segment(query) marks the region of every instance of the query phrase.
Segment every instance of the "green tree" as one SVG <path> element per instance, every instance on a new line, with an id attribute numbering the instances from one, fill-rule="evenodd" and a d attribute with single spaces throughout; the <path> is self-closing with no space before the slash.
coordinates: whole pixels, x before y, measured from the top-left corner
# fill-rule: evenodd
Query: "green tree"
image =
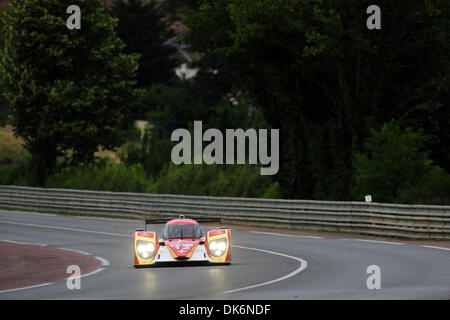
<path id="1" fill-rule="evenodd" d="M 158 83 L 169 83 L 175 75 L 173 69 L 178 65 L 178 61 L 175 55 L 178 50 L 174 47 L 169 45 L 165 45 L 165 42 L 174 36 L 173 30 L 169 29 L 169 25 L 165 18 L 165 13 L 160 5 L 156 2 L 145 2 L 141 0 L 115 0 L 109 9 L 112 16 L 118 19 L 118 24 L 116 28 L 117 35 L 126 43 L 125 51 L 128 53 L 140 53 L 139 66 L 137 77 L 139 87 L 149 87 L 153 84 Z"/>
<path id="2" fill-rule="evenodd" d="M 277 183 L 273 183 L 272 179 L 267 176 L 261 176 L 257 166 L 249 165 L 232 165 L 226 166 L 214 164 L 215 165 L 178 165 L 171 164 L 166 166 L 162 171 L 159 179 L 151 187 L 149 191 L 153 193 L 163 193 L 192 195 L 211 196 L 245 197 L 256 198 L 279 198 L 279 187 Z"/>
<path id="3" fill-rule="evenodd" d="M 3 91 L 1 85 L 0 87 L 0 126 L 2 126 L 6 124 L 8 120 L 9 108 L 5 98 L 4 98 L 3 94 L 4 90 Z M 5 0 L 1 0 L 0 3 L 0 52 L 1 52 L 4 46 L 4 29 L 2 20 L 2 16 L 4 15 L 6 11 L 10 9 Z M 2 75 L 0 72 L 0 86 L 2 81 L 1 80 Z"/>
<path id="4" fill-rule="evenodd" d="M 164 165 L 170 162 L 171 148 L 175 144 L 171 142 L 171 132 L 178 128 L 185 128 L 192 125 L 194 120 L 202 119 L 206 119 L 209 110 L 202 104 L 196 102 L 186 88 L 172 88 L 162 84 L 155 84 L 150 89 L 140 90 L 141 94 L 139 101 L 140 110 L 146 110 L 142 117 L 148 120 L 150 125 L 144 132 L 143 139 L 138 142 L 128 144 L 120 155 L 122 161 L 128 165 L 137 164 L 142 164 L 148 174 L 157 176 Z"/>
<path id="5" fill-rule="evenodd" d="M 66 26 L 67 16 L 66 12 L 67 2 L 59 0 L 18 0 L 14 2 L 13 10 L 4 17 L 5 45 L 1 55 L 0 72 L 2 73 L 4 94 L 11 109 L 11 119 L 16 135 L 22 138 L 32 158 L 33 175 L 40 186 L 56 166 L 57 157 L 64 156 L 68 164 L 92 163 L 98 146 L 111 150 L 120 143 L 120 132 L 128 123 L 128 103 L 133 97 L 133 89 L 138 58 L 137 54 L 123 54 L 124 43 L 115 35 L 115 21 L 104 9 L 103 0 L 80 0 L 72 3 L 81 7 L 81 30 L 69 30 Z"/>
<path id="6" fill-rule="evenodd" d="M 200 0 L 185 10 L 187 16 L 186 23 L 190 29 L 189 39 L 200 51 L 224 58 L 236 73 L 237 86 L 250 95 L 254 104 L 263 110 L 272 127 L 280 129 L 280 170 L 277 177 L 283 192 L 283 197 L 344 200 L 350 197 L 350 188 L 355 172 L 351 162 L 363 148 L 371 129 L 393 118 L 406 122 L 414 114 L 408 111 L 424 104 L 447 106 L 449 102 L 445 84 L 450 67 L 448 52 L 450 52 L 449 32 L 450 2 L 443 0 L 411 0 L 408 4 L 387 0 L 381 0 L 377 3 L 382 9 L 382 30 L 367 30 L 366 25 L 366 9 L 372 2 L 356 0 L 286 0 Z M 436 139 L 442 148 L 446 148 L 444 139 Z M 441 129 L 434 135 L 442 137 L 446 129 Z M 439 116 L 429 112 L 437 121 Z"/>
<path id="7" fill-rule="evenodd" d="M 266 128 L 267 126 L 260 112 L 251 106 L 249 102 L 243 99 L 234 104 L 225 98 L 212 107 L 202 103 L 202 99 L 192 89 L 193 83 L 184 83 L 184 86 L 173 88 L 163 85 L 153 85 L 149 90 L 145 90 L 144 95 L 140 97 L 140 105 L 147 110 L 145 117 L 150 125 L 145 131 L 142 141 L 127 144 L 120 154 L 121 160 L 128 165 L 137 164 L 142 164 L 146 171 L 153 176 L 157 176 L 163 167 L 171 161 L 171 149 L 177 143 L 171 142 L 171 133 L 178 128 L 192 128 L 194 120 L 202 120 L 203 129 L 216 128 L 224 132 L 228 128 Z"/>
<path id="8" fill-rule="evenodd" d="M 371 135 L 367 141 L 366 148 L 366 154 L 358 154 L 354 162 L 356 170 L 356 182 L 352 191 L 354 199 L 361 201 L 366 194 L 371 194 L 375 202 L 383 202 L 423 203 L 424 202 L 443 201 L 446 195 L 448 201 L 450 186 L 449 175 L 439 168 L 433 165 L 425 148 L 427 137 L 420 131 L 415 131 L 411 128 L 401 129 L 397 122 L 392 122 L 384 124 L 380 131 L 372 130 Z"/>
<path id="9" fill-rule="evenodd" d="M 216 0 L 212 1 L 206 0 L 194 0 L 185 2 L 185 6 L 178 10 L 186 16 L 183 22 L 189 26 L 190 30 L 185 37 L 191 46 L 191 50 L 201 53 L 201 59 L 193 62 L 192 66 L 198 69 L 197 75 L 189 85 L 189 89 L 198 101 L 212 108 L 218 105 L 224 99 L 231 95 L 238 98 L 244 93 L 240 85 L 236 83 L 239 76 L 239 73 L 235 66 L 227 59 L 225 54 L 218 54 L 215 49 L 220 52 L 220 48 L 226 48 L 233 45 L 230 36 L 230 30 L 235 29 L 227 10 L 230 1 L 226 0 Z"/>

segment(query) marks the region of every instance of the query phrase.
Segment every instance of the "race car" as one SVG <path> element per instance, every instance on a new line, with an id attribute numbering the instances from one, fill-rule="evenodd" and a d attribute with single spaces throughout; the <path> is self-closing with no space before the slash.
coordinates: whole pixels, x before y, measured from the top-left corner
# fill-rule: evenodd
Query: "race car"
<path id="1" fill-rule="evenodd" d="M 211 230 L 205 233 L 199 222 L 220 222 L 219 218 L 200 218 L 195 220 L 187 218 L 181 215 L 177 219 L 167 220 L 145 218 L 144 229 L 137 229 L 133 236 L 134 260 L 134 268 L 138 267 L 178 263 L 185 263 L 230 264 L 231 260 L 230 239 L 230 230 L 224 226 L 217 229 Z M 164 224 L 159 237 L 155 231 L 147 231 L 147 224 Z"/>

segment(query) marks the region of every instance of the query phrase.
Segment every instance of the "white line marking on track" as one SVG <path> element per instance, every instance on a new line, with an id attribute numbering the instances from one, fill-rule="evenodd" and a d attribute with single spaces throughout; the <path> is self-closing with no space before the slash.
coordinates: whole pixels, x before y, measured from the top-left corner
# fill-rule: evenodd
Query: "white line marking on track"
<path id="1" fill-rule="evenodd" d="M 106 232 L 90 230 L 72 228 L 56 226 L 42 225 L 37 224 L 23 223 L 8 221 L 0 220 L 0 223 L 8 224 L 25 226 L 42 228 L 53 229 L 63 230 L 70 231 L 80 232 L 97 234 L 113 236 L 130 238 L 130 235 L 121 234 Z"/>
<path id="2" fill-rule="evenodd" d="M 249 233 L 262 234 L 272 235 L 288 237 L 294 237 L 305 238 L 318 239 L 322 239 L 324 238 L 316 236 L 300 235 L 285 234 L 277 233 L 267 232 L 253 231 L 249 231 Z"/>
<path id="3" fill-rule="evenodd" d="M 81 278 L 93 275 L 98 273 L 106 269 L 102 267 L 103 268 L 99 268 L 89 273 L 81 275 L 80 278 Z"/>
<path id="4" fill-rule="evenodd" d="M 0 295 L 1 293 L 5 293 L 17 291 L 29 289 L 40 287 L 55 284 L 53 283 L 45 283 L 41 284 L 32 286 L 23 287 L 21 288 L 17 288 L 13 289 L 5 290 L 0 291 Z"/>
<path id="5" fill-rule="evenodd" d="M 101 257 L 95 256 L 97 257 L 93 257 L 95 258 L 101 262 L 102 264 L 102 266 L 108 266 L 110 265 L 109 261 Z"/>
<path id="6" fill-rule="evenodd" d="M 40 215 L 45 216 L 72 217 L 80 218 L 85 219 L 107 220 L 111 221 L 126 222 L 132 223 L 141 222 L 143 221 L 138 219 L 140 218 L 135 219 L 127 218 L 109 218 L 92 216 L 88 216 L 80 214 L 81 215 L 76 215 L 70 216 L 72 215 L 54 214 L 47 213 L 31 212 L 15 211 L 11 211 L 4 209 L 0 209 L 1 214 L 2 213 L 7 213 L 16 215 L 19 214 L 23 214 Z"/>
<path id="7" fill-rule="evenodd" d="M 81 250 L 68 248 L 64 248 L 60 247 L 62 248 L 57 248 L 63 250 L 71 251 L 79 253 L 86 255 L 92 255 L 89 253 Z"/>
<path id="8" fill-rule="evenodd" d="M 104 266 L 105 267 L 110 265 L 110 264 L 108 260 L 98 256 L 95 257 L 95 259 L 99 260 L 102 264 L 103 267 L 97 269 L 86 274 L 81 275 L 79 278 L 81 278 L 93 275 L 105 270 Z M 35 288 L 54 284 L 56 283 L 44 283 L 42 284 L 18 288 L 5 290 L 0 290 L 0 294 L 5 293 L 23 290 Z M 21 242 L 9 240 L 6 240 L 0 239 L 0 241 L 15 243 L 22 244 L 32 245 L 47 246 L 46 244 L 38 244 Z M 71 251 L 79 253 L 90 256 L 91 254 L 87 252 L 81 250 L 66 248 L 59 248 L 57 249 Z"/>
<path id="9" fill-rule="evenodd" d="M 375 243 L 387 244 L 400 245 L 404 245 L 404 243 L 397 242 L 381 241 L 377 240 L 361 239 L 340 239 L 338 240 L 351 241 L 359 241 Z"/>
<path id="10" fill-rule="evenodd" d="M 80 215 L 76 215 L 78 216 L 73 216 L 73 217 L 85 219 L 96 220 L 103 220 L 120 222 L 133 223 L 142 223 L 142 219 L 136 219 L 118 218 L 114 218 L 96 217 Z"/>
<path id="11" fill-rule="evenodd" d="M 421 245 L 421 247 L 431 248 L 436 249 L 446 250 L 450 251 L 450 248 L 442 247 L 435 246 L 425 245 Z"/>
<path id="12" fill-rule="evenodd" d="M 48 246 L 45 244 L 31 243 L 16 241 L 10 240 L 0 239 L 0 241 L 6 242 L 20 244 L 31 245 L 44 246 Z"/>
<path id="13" fill-rule="evenodd" d="M 266 253 L 280 256 L 295 260 L 300 262 L 300 266 L 292 272 L 284 276 L 265 282 L 261 283 L 240 288 L 230 290 L 223 292 L 227 294 L 251 289 L 271 284 L 281 281 L 285 280 L 294 276 L 302 271 L 306 269 L 308 264 L 306 260 L 293 256 L 285 254 L 267 250 L 242 246 L 235 245 L 231 247 L 235 247 L 248 250 L 258 251 Z"/>
<path id="14" fill-rule="evenodd" d="M 1 213 L 7 213 L 16 215 L 17 214 L 37 215 L 50 216 L 59 216 L 56 214 L 45 213 L 27 212 L 21 211 L 17 211 L 3 210 L 2 208 Z"/>

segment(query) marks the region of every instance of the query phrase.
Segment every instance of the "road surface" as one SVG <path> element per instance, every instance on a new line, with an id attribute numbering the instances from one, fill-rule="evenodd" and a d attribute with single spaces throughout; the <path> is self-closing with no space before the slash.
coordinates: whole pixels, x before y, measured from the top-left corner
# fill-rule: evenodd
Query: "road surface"
<path id="1" fill-rule="evenodd" d="M 368 240 L 358 236 L 325 234 L 313 236 L 298 232 L 294 235 L 275 229 L 268 230 L 231 227 L 232 263 L 228 266 L 194 266 L 134 269 L 132 263 L 132 235 L 135 229 L 143 226 L 141 221 L 17 212 L 0 211 L 0 240 L 42 244 L 52 248 L 72 249 L 97 258 L 102 262 L 101 268 L 80 279 L 81 289 L 68 290 L 65 279 L 40 286 L 17 290 L 0 291 L 0 299 L 228 299 L 244 299 L 248 300 L 267 299 L 450 299 L 450 249 L 425 242 L 421 244 L 398 240 Z M 380 289 L 368 289 L 367 280 L 373 275 L 367 272 L 367 267 L 377 265 L 380 271 Z M 161 224 L 147 227 L 160 233 Z"/>

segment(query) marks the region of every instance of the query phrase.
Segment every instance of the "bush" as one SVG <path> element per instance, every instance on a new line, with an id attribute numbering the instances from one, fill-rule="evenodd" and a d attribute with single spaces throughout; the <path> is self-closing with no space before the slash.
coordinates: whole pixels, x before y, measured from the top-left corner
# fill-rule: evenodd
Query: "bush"
<path id="1" fill-rule="evenodd" d="M 356 173 L 356 182 L 352 189 L 352 195 L 355 200 L 360 200 L 367 194 L 371 194 L 374 201 L 381 202 L 421 204 L 441 204 L 450 200 L 450 187 L 449 175 L 442 169 L 432 164 L 428 157 L 428 153 L 424 148 L 427 138 L 420 131 L 414 131 L 410 128 L 402 129 L 394 121 L 385 124 L 379 132 L 372 130 L 371 136 L 366 143 L 367 155 L 358 154 L 354 162 Z"/>
<path id="2" fill-rule="evenodd" d="M 111 165 L 107 164 L 102 166 L 83 166 L 63 169 L 49 176 L 45 183 L 45 187 L 52 188 L 62 188 L 75 189 L 96 190 L 126 192 L 145 192 L 153 182 L 148 177 L 141 165 L 137 165 L 127 166 L 122 164 L 118 165 Z"/>
<path id="3" fill-rule="evenodd" d="M 282 197 L 281 194 L 281 190 L 278 182 L 274 182 L 276 183 L 271 184 L 266 190 L 263 195 L 262 198 L 273 199 L 278 199 Z"/>
<path id="4" fill-rule="evenodd" d="M 0 165 L 0 185 L 13 185 L 26 186 L 33 185 L 33 180 L 29 173 L 29 159 L 24 157 L 17 160 L 16 163 L 8 165 Z"/>
<path id="5" fill-rule="evenodd" d="M 238 197 L 251 197 L 255 198 L 266 197 L 271 197 L 278 198 L 280 194 L 278 183 L 273 183 L 270 177 L 260 175 L 259 167 L 255 166 L 245 165 L 222 166 L 220 165 L 190 165 L 178 166 L 171 164 L 162 171 L 159 178 L 149 191 L 155 193 L 183 194 L 188 195 L 215 196 Z"/>
<path id="6" fill-rule="evenodd" d="M 396 196 L 395 202 L 401 203 L 418 204 L 450 205 L 450 175 L 442 169 L 438 167 L 433 167 L 433 168 L 418 185 L 413 185 L 409 184 L 399 188 L 397 198 Z"/>
<path id="7" fill-rule="evenodd" d="M 147 174 L 142 165 L 136 164 L 128 166 L 124 164 L 115 165 L 103 159 L 94 166 L 83 166 L 64 168 L 51 174 L 46 181 L 44 187 L 51 188 L 57 188 L 91 190 L 123 192 L 151 193 L 210 196 L 265 198 L 280 198 L 280 189 L 278 183 L 273 183 L 270 176 L 261 176 L 259 167 L 247 165 L 222 166 L 218 165 L 191 165 L 177 166 L 173 164 L 164 167 L 157 182 Z M 16 164 L 7 166 L 0 166 L 0 185 L 21 185 L 28 186 L 33 185 L 28 174 L 29 163 L 25 159 Z"/>

